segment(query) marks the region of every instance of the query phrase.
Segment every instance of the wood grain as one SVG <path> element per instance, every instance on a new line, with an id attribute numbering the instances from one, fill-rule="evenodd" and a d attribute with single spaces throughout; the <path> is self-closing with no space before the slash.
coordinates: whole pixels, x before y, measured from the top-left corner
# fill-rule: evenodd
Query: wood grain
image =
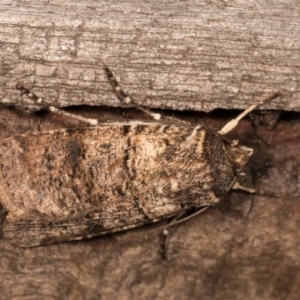
<path id="1" fill-rule="evenodd" d="M 269 1 L 171 1 L 159 3 L 134 1 L 101 1 L 85 0 L 64 2 L 60 0 L 45 2 L 35 0 L 19 1 L 5 0 L 0 3 L 0 49 L 1 65 L 0 81 L 1 89 L 0 100 L 2 104 L 18 106 L 23 109 L 28 105 L 15 89 L 16 82 L 22 83 L 54 106 L 86 105 L 102 105 L 117 106 L 121 105 L 113 94 L 103 72 L 100 57 L 104 58 L 112 69 L 126 91 L 140 104 L 150 107 L 184 110 L 210 111 L 217 108 L 232 108 L 241 109 L 258 100 L 279 90 L 282 92 L 282 97 L 268 104 L 266 108 L 300 111 L 300 71 L 299 67 L 300 55 L 300 5 L 298 0 L 275 2 L 270 5 Z"/>

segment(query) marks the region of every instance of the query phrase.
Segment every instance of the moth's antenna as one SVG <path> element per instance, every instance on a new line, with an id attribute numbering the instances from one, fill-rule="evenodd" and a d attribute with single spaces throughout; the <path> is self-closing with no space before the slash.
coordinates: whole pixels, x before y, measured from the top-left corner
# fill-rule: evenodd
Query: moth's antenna
<path id="1" fill-rule="evenodd" d="M 269 97 L 261 101 L 256 104 L 252 105 L 244 111 L 236 118 L 228 122 L 222 129 L 218 131 L 219 134 L 224 135 L 230 131 L 237 126 L 240 120 L 252 111 L 259 106 L 264 104 L 267 102 L 272 100 L 280 95 L 280 94 L 281 93 L 277 92 L 270 97 Z"/>
<path id="2" fill-rule="evenodd" d="M 21 91 L 21 95 L 25 94 L 29 99 L 33 100 L 36 105 L 38 105 L 43 109 L 47 110 L 53 113 L 64 115 L 90 124 L 91 126 L 95 126 L 98 125 L 98 120 L 89 118 L 87 118 L 74 114 L 71 113 L 59 108 L 49 105 L 47 105 L 43 99 L 44 98 L 39 97 L 28 89 L 24 87 L 20 84 L 18 83 L 15 88 Z"/>
<path id="3" fill-rule="evenodd" d="M 140 105 L 136 102 L 126 93 L 124 91 L 114 76 L 111 70 L 108 66 L 104 59 L 105 58 L 100 57 L 101 62 L 102 62 L 105 73 L 108 79 L 111 86 L 112 86 L 113 90 L 117 97 L 121 102 L 121 103 L 128 104 L 132 104 L 137 108 L 142 111 L 146 114 L 150 116 L 155 120 L 159 121 L 162 117 L 160 113 L 155 113 L 145 107 L 144 107 Z"/>

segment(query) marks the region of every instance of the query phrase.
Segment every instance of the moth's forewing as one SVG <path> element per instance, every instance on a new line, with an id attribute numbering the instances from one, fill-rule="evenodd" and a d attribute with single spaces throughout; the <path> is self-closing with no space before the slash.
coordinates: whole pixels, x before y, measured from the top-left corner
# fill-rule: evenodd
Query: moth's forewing
<path id="1" fill-rule="evenodd" d="M 249 151 L 225 139 L 214 131 L 201 126 L 194 127 L 188 125 L 128 122 L 124 124 L 113 124 L 70 130 L 62 130 L 26 135 L 5 139 L 0 142 L 0 201 L 8 213 L 4 226 L 4 236 L 16 245 L 27 247 L 81 239 L 127 229 L 167 218 L 185 210 L 218 203 L 235 181 L 238 175 L 250 156 Z"/>

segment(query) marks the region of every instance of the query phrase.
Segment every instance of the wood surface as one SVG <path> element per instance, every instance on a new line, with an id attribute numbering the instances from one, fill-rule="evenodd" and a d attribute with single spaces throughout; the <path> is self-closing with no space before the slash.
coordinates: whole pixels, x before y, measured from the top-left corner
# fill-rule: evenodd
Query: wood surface
<path id="1" fill-rule="evenodd" d="M 68 111 L 102 120 L 143 119 L 148 117 L 134 109 L 97 107 L 103 105 L 120 106 L 120 102 L 113 94 L 102 69 L 100 56 L 105 59 L 126 91 L 137 101 L 151 107 L 190 111 L 168 113 L 184 120 L 218 128 L 237 115 L 236 111 L 221 110 L 208 114 L 190 110 L 210 111 L 217 108 L 242 109 L 255 101 L 280 89 L 283 95 L 263 108 L 278 110 L 247 118 L 228 136 L 255 150 L 247 166 L 241 183 L 256 189 L 257 194 L 253 195 L 235 191 L 230 192 L 219 207 L 212 208 L 184 223 L 171 228 L 168 236 L 164 239 L 160 230 L 150 232 L 155 226 L 145 227 L 89 240 L 27 249 L 17 248 L 0 238 L 0 299 L 215 299 L 299 299 L 300 269 L 299 149 L 300 145 L 299 91 L 300 33 L 300 3 L 296 1 L 170 1 L 166 2 L 118 1 L 14 1 L 6 0 L 0 2 L 0 100 L 3 104 L 16 106 L 22 110 L 28 110 L 28 104 L 15 88 L 16 83 L 20 82 L 50 103 L 60 106 L 73 106 Z M 78 121 L 49 113 L 41 112 L 28 115 L 14 108 L 0 107 L 0 139 L 28 132 L 87 126 Z M 282 110 L 296 112 L 285 112 L 276 120 Z M 0 216 L 2 223 L 5 217 L 4 211 Z"/>
<path id="2" fill-rule="evenodd" d="M 268 104 L 267 108 L 300 111 L 300 73 L 299 69 L 300 53 L 300 5 L 298 0 L 282 1 L 161 1 L 95 1 L 91 0 L 69 1 L 54 0 L 48 2 L 35 0 L 19 1 L 4 0 L 0 5 L 0 55 L 1 66 L 0 83 L 1 87 L 0 102 L 9 105 L 14 105 L 24 109 L 28 107 L 15 88 L 16 83 L 20 83 L 29 88 L 49 103 L 58 106 L 83 105 L 99 105 L 120 106 L 119 101 L 112 95 L 102 68 L 101 58 L 105 59 L 126 91 L 139 103 L 149 107 L 180 110 L 210 111 L 217 108 L 240 109 L 278 90 L 282 92 L 282 97 Z"/>

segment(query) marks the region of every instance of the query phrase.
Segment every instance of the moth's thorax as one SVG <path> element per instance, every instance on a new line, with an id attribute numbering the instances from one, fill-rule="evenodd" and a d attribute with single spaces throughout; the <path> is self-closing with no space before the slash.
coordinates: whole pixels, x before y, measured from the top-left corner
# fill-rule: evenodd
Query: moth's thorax
<path id="1" fill-rule="evenodd" d="M 207 147 L 208 151 L 207 160 L 210 164 L 212 173 L 214 173 L 215 183 L 213 188 L 215 192 L 215 194 L 221 197 L 225 195 L 235 182 L 237 180 L 238 176 L 248 161 L 253 152 L 252 148 L 246 148 L 248 147 L 238 145 L 238 141 L 232 141 L 225 138 L 214 131 L 210 132 L 208 129 L 207 134 Z"/>

